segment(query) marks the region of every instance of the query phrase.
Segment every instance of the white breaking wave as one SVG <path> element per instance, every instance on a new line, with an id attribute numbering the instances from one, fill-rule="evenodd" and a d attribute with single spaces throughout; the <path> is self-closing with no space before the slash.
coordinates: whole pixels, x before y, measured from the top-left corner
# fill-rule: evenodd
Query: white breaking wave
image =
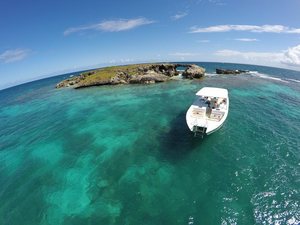
<path id="1" fill-rule="evenodd" d="M 205 73 L 205 76 L 216 76 L 218 74 L 214 73 Z"/>
<path id="2" fill-rule="evenodd" d="M 300 83 L 300 80 L 292 79 L 285 79 L 291 81 L 298 83 Z"/>
<path id="3" fill-rule="evenodd" d="M 256 71 L 249 71 L 248 74 L 250 74 L 250 75 L 264 79 L 274 80 L 277 81 L 287 83 L 289 83 L 289 81 L 281 79 L 281 78 L 274 77 L 264 74 L 260 73 Z"/>
<path id="4" fill-rule="evenodd" d="M 260 73 L 257 71 L 248 71 L 244 73 L 247 74 L 248 74 L 252 76 L 257 77 L 264 79 L 273 80 L 285 83 L 291 83 L 288 81 L 297 82 L 295 83 L 300 83 L 300 80 L 295 79 L 291 79 L 287 78 L 283 79 L 276 77 L 271 76 L 266 74 Z M 212 73 L 205 73 L 205 76 L 209 77 L 221 75 L 222 74 Z"/>

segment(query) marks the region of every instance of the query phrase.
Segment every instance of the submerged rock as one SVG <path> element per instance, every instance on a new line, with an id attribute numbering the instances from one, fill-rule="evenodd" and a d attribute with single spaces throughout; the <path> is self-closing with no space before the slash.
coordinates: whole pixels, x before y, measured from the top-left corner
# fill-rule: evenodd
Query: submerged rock
<path id="1" fill-rule="evenodd" d="M 238 70 L 224 69 L 218 69 L 217 67 L 216 72 L 218 74 L 239 74 L 249 72 L 245 70 Z"/>

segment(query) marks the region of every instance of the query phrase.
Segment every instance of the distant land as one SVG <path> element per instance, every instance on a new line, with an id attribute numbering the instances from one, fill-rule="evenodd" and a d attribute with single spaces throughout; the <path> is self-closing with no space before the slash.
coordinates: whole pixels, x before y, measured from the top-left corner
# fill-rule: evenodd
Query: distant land
<path id="1" fill-rule="evenodd" d="M 71 77 L 67 79 L 62 81 L 56 85 L 56 88 L 68 87 L 72 87 L 76 89 L 80 88 L 103 85 L 131 84 L 149 84 L 153 83 L 164 82 L 172 79 L 172 77 L 179 75 L 179 71 L 176 69 L 181 67 L 185 70 L 181 73 L 184 78 L 192 79 L 196 78 L 197 79 L 202 78 L 205 74 L 205 69 L 197 65 L 193 64 L 186 64 L 164 63 L 155 63 L 153 64 L 138 64 L 119 66 L 114 66 L 97 69 L 84 72 L 77 76 Z"/>

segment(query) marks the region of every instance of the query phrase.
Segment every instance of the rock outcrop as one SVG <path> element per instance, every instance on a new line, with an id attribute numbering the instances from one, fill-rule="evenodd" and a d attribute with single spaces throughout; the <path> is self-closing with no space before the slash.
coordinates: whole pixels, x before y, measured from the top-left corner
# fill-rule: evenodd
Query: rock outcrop
<path id="1" fill-rule="evenodd" d="M 169 76 L 155 72 L 147 72 L 146 74 L 142 75 L 135 75 L 131 76 L 131 77 L 129 81 L 130 84 L 149 84 L 153 83 L 164 82 L 170 79 L 170 76 Z"/>
<path id="2" fill-rule="evenodd" d="M 77 76 L 64 80 L 56 85 L 56 88 L 67 87 L 81 88 L 93 86 L 104 85 L 131 84 L 149 84 L 168 81 L 171 77 L 179 75 L 179 72 L 177 71 L 177 67 L 185 67 L 186 69 L 184 73 L 183 72 L 183 77 L 189 78 L 191 79 L 204 77 L 205 69 L 196 65 L 192 64 L 173 64 L 169 63 L 167 64 L 143 64 L 123 66 L 108 67 L 96 70 L 85 72 Z"/>
<path id="3" fill-rule="evenodd" d="M 218 69 L 217 67 L 216 72 L 218 74 L 239 74 L 249 72 L 245 70 L 237 70 L 223 69 Z"/>
<path id="4" fill-rule="evenodd" d="M 195 65 L 189 65 L 186 69 L 182 74 L 183 77 L 191 79 L 196 78 L 202 78 L 205 74 L 205 69 L 199 66 Z"/>
<path id="5" fill-rule="evenodd" d="M 89 76 L 95 73 L 92 71 L 90 72 L 84 73 L 77 76 L 72 77 L 65 80 L 64 80 L 56 85 L 56 89 L 57 88 L 65 87 L 76 86 L 76 84 L 85 79 L 85 77 Z"/>

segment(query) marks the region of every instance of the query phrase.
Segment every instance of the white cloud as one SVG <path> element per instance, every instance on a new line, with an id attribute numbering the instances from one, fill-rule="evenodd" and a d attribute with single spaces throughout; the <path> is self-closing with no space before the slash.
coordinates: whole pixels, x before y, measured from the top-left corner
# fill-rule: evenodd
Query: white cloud
<path id="1" fill-rule="evenodd" d="M 186 12 L 182 13 L 179 13 L 171 17 L 172 20 L 177 20 L 181 19 L 189 14 Z"/>
<path id="2" fill-rule="evenodd" d="M 241 54 L 241 52 L 233 50 L 225 49 L 223 50 L 218 50 L 217 52 L 213 53 L 218 56 L 223 56 L 227 57 L 236 56 L 240 54 Z"/>
<path id="3" fill-rule="evenodd" d="M 260 26 L 254 25 L 218 25 L 214 26 L 207 27 L 201 28 L 199 28 L 195 26 L 190 28 L 190 33 L 199 33 L 218 32 L 241 31 L 245 31 L 261 33 L 265 32 L 266 33 L 296 33 L 300 34 L 300 28 L 292 28 L 281 25 L 264 25 Z"/>
<path id="4" fill-rule="evenodd" d="M 264 65 L 268 65 L 279 66 L 284 57 L 284 53 L 282 52 L 244 52 L 233 50 L 226 49 L 222 50 L 219 50 L 213 54 L 219 58 L 219 60 L 231 62 L 246 63 Z"/>
<path id="5" fill-rule="evenodd" d="M 281 62 L 284 64 L 286 64 L 292 66 L 300 66 L 300 45 L 297 45 L 297 46 L 290 48 L 286 51 L 285 50 L 284 56 Z"/>
<path id="6" fill-rule="evenodd" d="M 220 50 L 214 53 L 214 55 L 220 57 L 224 60 L 229 59 L 233 62 L 240 62 L 240 61 L 244 62 L 269 65 L 275 64 L 280 65 L 286 65 L 296 67 L 300 67 L 300 45 L 297 45 L 297 46 L 289 48 L 289 49 L 284 51 L 278 52 L 244 52 L 232 50 L 228 49 Z"/>
<path id="7" fill-rule="evenodd" d="M 7 50 L 1 54 L 0 55 L 0 62 L 6 63 L 10 63 L 22 60 L 27 57 L 30 52 L 30 50 L 26 49 L 15 49 L 11 50 Z"/>
<path id="8" fill-rule="evenodd" d="M 286 65 L 290 67 L 292 66 L 295 67 L 300 67 L 300 45 L 299 45 L 292 47 L 287 50 L 278 52 L 244 52 L 233 50 L 228 49 L 220 50 L 214 53 L 215 56 L 219 57 L 220 60 L 223 60 L 233 62 L 251 63 L 263 65 L 271 65 L 282 66 Z"/>
<path id="9" fill-rule="evenodd" d="M 137 18 L 135 19 L 127 19 L 109 20 L 99 23 L 86 26 L 82 26 L 71 28 L 68 29 L 64 31 L 64 36 L 69 35 L 73 33 L 90 30 L 102 31 L 109 32 L 117 32 L 124 31 L 136 28 L 137 27 L 154 23 L 154 21 L 146 19 L 147 18 Z"/>
<path id="10" fill-rule="evenodd" d="M 236 38 L 238 39 L 233 39 L 237 41 L 248 42 L 255 42 L 260 40 L 253 38 Z"/>

